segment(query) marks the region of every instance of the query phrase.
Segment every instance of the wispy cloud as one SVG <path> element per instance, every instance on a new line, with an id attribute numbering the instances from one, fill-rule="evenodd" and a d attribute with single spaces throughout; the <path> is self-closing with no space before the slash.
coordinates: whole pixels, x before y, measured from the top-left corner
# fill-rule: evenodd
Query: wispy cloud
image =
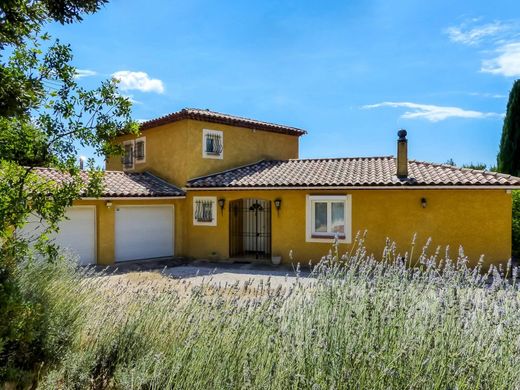
<path id="1" fill-rule="evenodd" d="M 76 78 L 80 78 L 96 76 L 98 73 L 95 71 L 87 69 L 76 69 L 75 79 Z"/>
<path id="2" fill-rule="evenodd" d="M 520 42 L 506 44 L 496 49 L 497 56 L 491 59 L 485 60 L 482 63 L 481 71 L 485 73 L 497 74 L 509 77 L 513 77 L 520 76 Z"/>
<path id="3" fill-rule="evenodd" d="M 509 26 L 498 21 L 481 25 L 474 26 L 470 25 L 476 21 L 474 18 L 471 22 L 464 22 L 458 26 L 453 26 L 444 30 L 446 34 L 448 34 L 450 40 L 454 42 L 472 46 L 478 45 L 484 38 L 494 37 L 509 29 Z"/>
<path id="4" fill-rule="evenodd" d="M 451 118 L 470 118 L 479 119 L 493 117 L 502 117 L 503 115 L 498 113 L 474 111 L 475 110 L 467 110 L 457 107 L 431 105 L 408 102 L 382 102 L 380 103 L 362 106 L 363 109 L 372 109 L 384 107 L 401 108 L 405 108 L 410 109 L 402 114 L 400 118 L 411 119 L 425 119 L 434 122 L 442 121 Z"/>
<path id="5" fill-rule="evenodd" d="M 462 44 L 472 46 L 479 46 L 485 49 L 481 52 L 488 57 L 490 52 L 494 55 L 490 58 L 486 58 L 481 61 L 480 72 L 512 77 L 520 76 L 520 23 L 518 20 L 500 21 L 495 21 L 491 23 L 479 24 L 481 19 L 477 18 L 466 21 L 458 26 L 454 26 L 444 29 L 451 41 Z"/>
<path id="6" fill-rule="evenodd" d="M 485 98 L 489 98 L 500 99 L 507 98 L 507 95 L 494 93 L 478 92 L 469 92 L 468 95 L 473 96 L 481 97 Z"/>
<path id="7" fill-rule="evenodd" d="M 163 93 L 165 89 L 163 83 L 160 79 L 156 79 L 150 78 L 148 74 L 145 72 L 138 71 L 138 72 L 124 70 L 116 72 L 111 76 L 118 80 L 119 80 L 119 86 L 121 90 L 126 91 L 133 90 L 137 90 L 143 92 L 148 92 Z"/>

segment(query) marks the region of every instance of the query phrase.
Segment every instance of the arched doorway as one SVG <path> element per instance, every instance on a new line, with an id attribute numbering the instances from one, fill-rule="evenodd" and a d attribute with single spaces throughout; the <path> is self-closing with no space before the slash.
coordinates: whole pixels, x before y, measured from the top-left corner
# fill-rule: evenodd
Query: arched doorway
<path id="1" fill-rule="evenodd" d="M 266 200 L 256 199 L 238 199 L 240 200 L 231 201 L 229 209 L 230 215 L 229 235 L 230 239 L 230 257 L 262 259 L 271 259 L 271 202 Z"/>

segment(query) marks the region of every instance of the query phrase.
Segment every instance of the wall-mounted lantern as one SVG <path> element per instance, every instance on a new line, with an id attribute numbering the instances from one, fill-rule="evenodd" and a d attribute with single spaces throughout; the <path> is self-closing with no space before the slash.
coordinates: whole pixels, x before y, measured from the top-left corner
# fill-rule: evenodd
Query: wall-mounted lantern
<path id="1" fill-rule="evenodd" d="M 108 208 L 111 208 L 113 204 L 112 203 L 112 202 L 108 200 L 105 202 L 105 206 Z"/>
<path id="2" fill-rule="evenodd" d="M 424 196 L 422 199 L 421 197 L 421 206 L 424 208 L 426 208 L 427 204 L 427 200 Z"/>
<path id="3" fill-rule="evenodd" d="M 225 204 L 225 200 L 224 198 L 220 198 L 219 200 L 218 198 L 218 204 L 221 210 L 222 215 L 223 213 L 224 208 Z"/>
<path id="4" fill-rule="evenodd" d="M 279 198 L 278 198 L 274 200 L 274 203 L 277 210 L 278 216 L 279 214 L 279 213 L 281 206 L 282 200 Z"/>

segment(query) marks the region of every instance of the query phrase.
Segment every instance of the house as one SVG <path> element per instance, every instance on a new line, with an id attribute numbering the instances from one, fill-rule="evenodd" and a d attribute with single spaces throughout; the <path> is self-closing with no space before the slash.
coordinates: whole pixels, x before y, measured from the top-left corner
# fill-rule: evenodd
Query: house
<path id="1" fill-rule="evenodd" d="M 172 114 L 142 123 L 140 136 L 122 136 L 116 139 L 126 149 L 123 157 L 107 157 L 104 181 L 105 192 L 100 199 L 79 199 L 70 210 L 60 234 L 61 242 L 79 254 L 83 263 L 109 264 L 131 260 L 176 256 L 216 260 L 269 260 L 273 257 L 281 257 L 283 263 L 316 261 L 328 252 L 336 236 L 342 252 L 349 250 L 357 232 L 367 230 L 366 248 L 379 257 L 388 238 L 396 242 L 401 253 L 408 252 L 413 235 L 417 234 L 417 252 L 430 236 L 433 247 L 449 245 L 451 256 L 456 258 L 460 244 L 475 263 L 483 253 L 487 264 L 505 262 L 511 257 L 511 223 L 512 205 L 511 190 L 520 188 L 520 178 L 502 174 L 454 167 L 408 159 L 408 143 L 406 131 L 398 131 L 397 156 L 345 158 L 299 159 L 299 138 L 307 133 L 302 129 L 223 114 L 207 110 L 185 109 Z M 55 171 L 42 169 L 41 173 L 52 179 Z"/>

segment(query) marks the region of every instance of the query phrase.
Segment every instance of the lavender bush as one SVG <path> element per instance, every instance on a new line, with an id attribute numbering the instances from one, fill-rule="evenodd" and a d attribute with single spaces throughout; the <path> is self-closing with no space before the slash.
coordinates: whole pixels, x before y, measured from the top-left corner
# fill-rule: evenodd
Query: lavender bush
<path id="1" fill-rule="evenodd" d="M 66 284 L 56 279 L 41 287 L 45 293 L 58 296 L 54 310 L 77 311 L 74 337 L 63 352 L 61 362 L 40 370 L 40 388 L 191 389 L 231 389 L 242 388 L 275 389 L 395 389 L 413 388 L 466 389 L 512 389 L 520 387 L 520 302 L 516 275 L 493 267 L 483 274 L 480 266 L 471 269 L 462 250 L 457 259 L 450 259 L 439 250 L 429 256 L 427 246 L 414 258 L 413 250 L 402 256 L 395 252 L 395 245 L 389 242 L 380 260 L 367 256 L 362 237 L 358 237 L 356 247 L 349 254 L 339 255 L 336 247 L 314 268 L 312 281 L 301 280 L 289 288 L 271 288 L 269 283 L 254 287 L 248 284 L 215 287 L 209 279 L 203 286 L 191 287 L 180 281 L 170 281 L 167 286 L 146 281 L 132 287 L 111 282 L 111 278 L 97 275 L 90 271 L 76 272 Z"/>

